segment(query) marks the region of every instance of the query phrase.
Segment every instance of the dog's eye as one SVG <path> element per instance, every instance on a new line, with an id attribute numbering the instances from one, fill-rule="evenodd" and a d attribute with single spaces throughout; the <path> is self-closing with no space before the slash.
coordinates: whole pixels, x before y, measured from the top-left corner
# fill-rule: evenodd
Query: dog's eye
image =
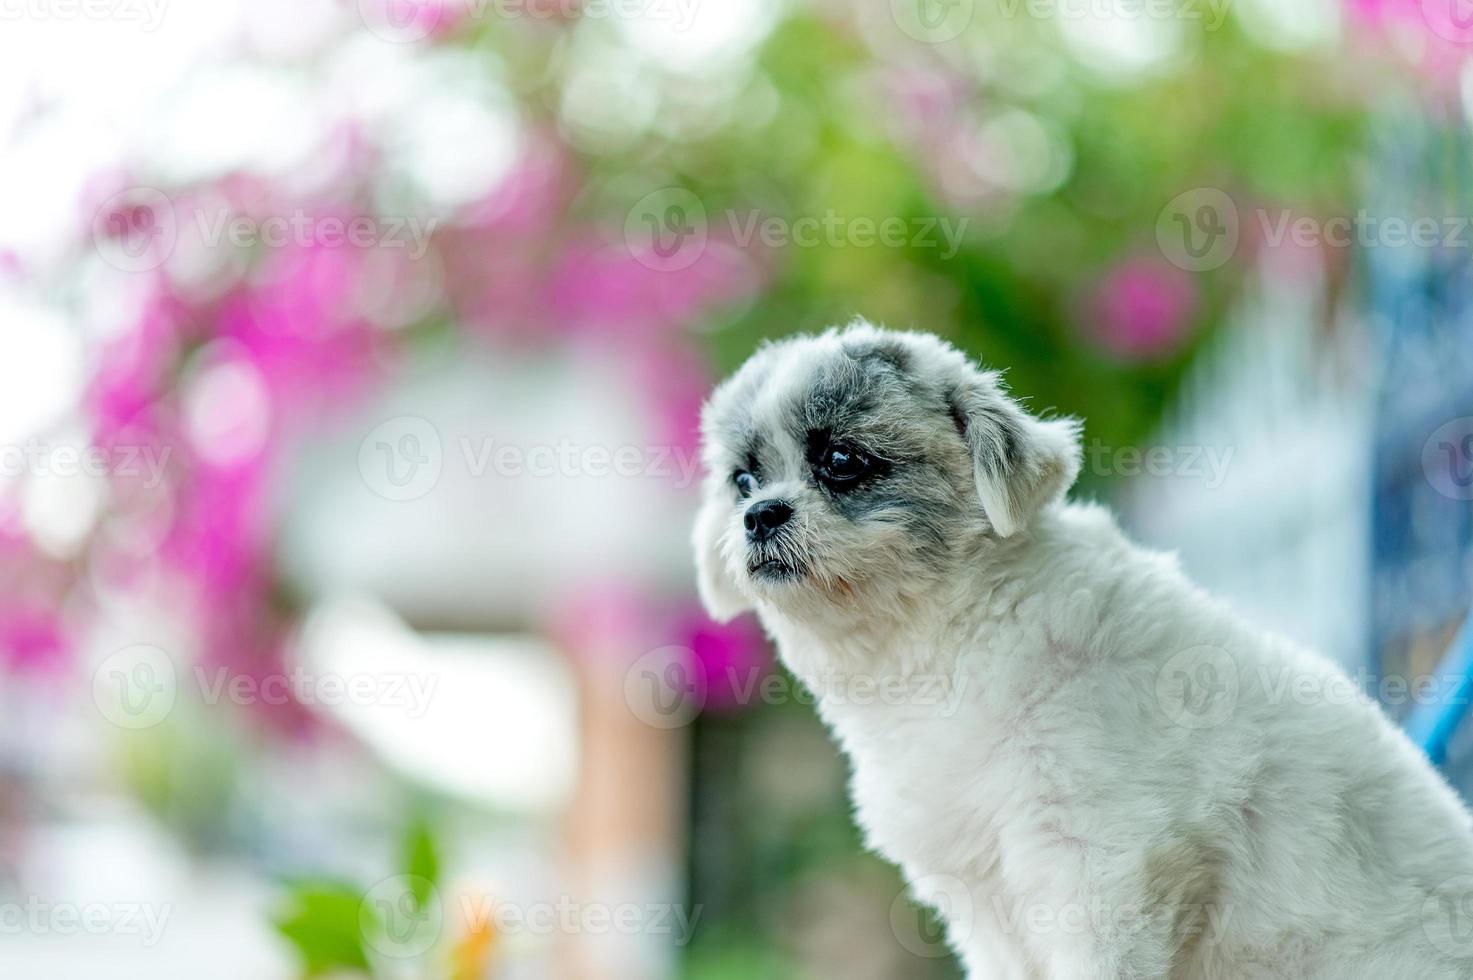
<path id="1" fill-rule="evenodd" d="M 742 497 L 746 497 L 756 490 L 758 485 L 757 481 L 754 475 L 748 471 L 742 470 L 737 470 L 732 477 L 732 481 L 737 488 Z"/>
<path id="2" fill-rule="evenodd" d="M 829 481 L 840 484 L 852 483 L 869 473 L 872 467 L 872 461 L 863 453 L 848 446 L 836 445 L 826 450 L 823 456 L 821 466 L 821 475 Z"/>

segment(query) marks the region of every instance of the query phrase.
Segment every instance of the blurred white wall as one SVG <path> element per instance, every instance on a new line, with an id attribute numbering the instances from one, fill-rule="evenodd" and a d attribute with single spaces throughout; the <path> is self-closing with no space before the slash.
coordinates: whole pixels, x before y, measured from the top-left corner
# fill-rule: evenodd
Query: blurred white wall
<path id="1" fill-rule="evenodd" d="M 1203 355 L 1184 383 L 1178 402 L 1151 443 L 1169 449 L 1176 464 L 1173 473 L 1132 477 L 1124 489 L 1128 520 L 1148 544 L 1177 552 L 1186 571 L 1203 587 L 1227 599 L 1253 620 L 1312 647 L 1354 671 L 1368 664 L 1367 620 L 1372 386 L 1363 382 L 1362 335 L 1354 323 L 1341 319 L 1328 334 L 1321 305 L 1322 283 L 1318 276 L 1264 269 L 1219 341 Z"/>
<path id="2" fill-rule="evenodd" d="M 378 596 L 416 625 L 519 626 L 537 622 L 583 590 L 612 582 L 690 591 L 686 537 L 693 510 L 697 462 L 692 453 L 664 442 L 627 373 L 585 357 L 541 355 L 457 356 L 456 362 L 416 366 L 381 399 L 325 442 L 302 451 L 286 492 L 285 567 L 295 580 L 312 593 L 365 593 Z"/>

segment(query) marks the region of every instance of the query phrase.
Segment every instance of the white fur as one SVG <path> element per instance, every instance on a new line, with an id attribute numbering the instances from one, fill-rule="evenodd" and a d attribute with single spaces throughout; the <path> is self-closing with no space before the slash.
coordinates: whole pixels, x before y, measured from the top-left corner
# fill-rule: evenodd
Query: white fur
<path id="1" fill-rule="evenodd" d="M 946 912 L 951 942 L 976 980 L 1243 980 L 1436 980 L 1473 977 L 1473 941 L 1452 918 L 1473 902 L 1473 828 L 1467 811 L 1414 747 L 1331 663 L 1247 624 L 1187 581 L 1172 558 L 1131 544 L 1103 509 L 1048 498 L 970 531 L 964 559 L 900 600 L 862 585 L 836 593 L 817 580 L 773 588 L 746 580 L 724 474 L 714 471 L 696 540 L 703 594 L 722 617 L 754 605 L 788 666 L 816 692 L 821 715 L 850 759 L 857 818 L 871 847 L 899 865 L 917 898 Z M 756 396 L 768 418 L 781 417 L 783 393 L 805 383 L 805 364 L 835 343 L 831 334 L 760 355 L 783 362 Z M 854 540 L 847 573 L 893 554 L 873 542 Z M 1069 483 L 1073 450 L 1055 445 L 1051 456 Z M 813 517 L 809 545 L 823 547 L 823 518 Z M 1078 438 L 1056 426 L 1040 439 Z M 935 341 L 903 335 L 919 351 Z M 715 467 L 722 447 L 706 447 Z"/>

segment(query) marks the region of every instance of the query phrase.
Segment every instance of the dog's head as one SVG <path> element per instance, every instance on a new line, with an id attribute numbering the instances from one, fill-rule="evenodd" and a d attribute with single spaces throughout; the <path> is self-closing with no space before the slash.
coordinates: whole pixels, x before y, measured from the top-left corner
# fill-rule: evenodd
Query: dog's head
<path id="1" fill-rule="evenodd" d="M 932 335 L 884 331 L 862 323 L 814 337 L 801 337 L 766 346 L 714 392 L 703 413 L 703 454 L 708 476 L 694 535 L 700 593 L 709 613 L 723 621 L 762 602 L 796 616 L 817 604 L 858 603 L 868 598 L 910 592 L 944 577 L 961 554 L 974 553 L 979 538 L 1013 536 L 1072 484 L 1079 467 L 1078 428 L 1072 420 L 1041 420 L 1026 413 L 1006 395 L 996 374 L 979 370 L 961 352 Z"/>

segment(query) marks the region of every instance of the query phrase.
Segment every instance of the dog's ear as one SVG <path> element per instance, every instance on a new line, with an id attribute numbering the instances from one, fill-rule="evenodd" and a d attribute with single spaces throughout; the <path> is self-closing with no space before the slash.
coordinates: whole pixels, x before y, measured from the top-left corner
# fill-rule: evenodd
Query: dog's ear
<path id="1" fill-rule="evenodd" d="M 1039 510 L 1056 499 L 1074 483 L 1080 467 L 1080 425 L 1075 419 L 1042 420 L 1028 414 L 1003 393 L 995 375 L 973 370 L 951 394 L 951 414 L 972 458 L 977 488 L 984 513 L 998 536 L 1008 537 L 1025 528 Z"/>
<path id="2" fill-rule="evenodd" d="M 724 522 L 729 516 L 732 504 L 720 499 L 716 493 L 708 491 L 695 520 L 692 538 L 696 564 L 698 593 L 704 607 L 713 620 L 723 623 L 752 608 L 752 603 L 741 593 L 732 577 L 721 550 L 721 540 Z"/>

